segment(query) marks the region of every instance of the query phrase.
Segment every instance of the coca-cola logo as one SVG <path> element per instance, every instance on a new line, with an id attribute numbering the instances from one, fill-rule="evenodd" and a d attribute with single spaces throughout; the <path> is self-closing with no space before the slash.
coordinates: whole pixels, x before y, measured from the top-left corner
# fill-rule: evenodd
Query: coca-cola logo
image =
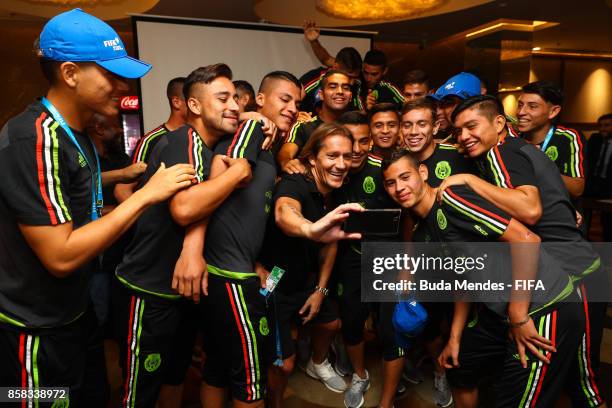
<path id="1" fill-rule="evenodd" d="M 122 110 L 138 110 L 139 108 L 139 100 L 137 96 L 125 96 L 121 98 L 120 105 Z"/>

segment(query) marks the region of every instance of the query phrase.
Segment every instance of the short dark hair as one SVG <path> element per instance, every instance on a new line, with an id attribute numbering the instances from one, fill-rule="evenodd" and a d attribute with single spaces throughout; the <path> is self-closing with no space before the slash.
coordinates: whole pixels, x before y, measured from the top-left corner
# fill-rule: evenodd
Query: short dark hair
<path id="1" fill-rule="evenodd" d="M 429 75 L 424 71 L 419 69 L 415 69 L 407 72 L 404 77 L 403 85 L 410 84 L 422 84 L 420 83 L 426 84 L 429 88 L 430 84 Z"/>
<path id="2" fill-rule="evenodd" d="M 368 116 L 364 113 L 360 111 L 349 111 L 344 113 L 337 119 L 336 123 L 343 125 L 369 125 Z"/>
<path id="3" fill-rule="evenodd" d="M 202 67 L 196 69 L 189 74 L 185 80 L 183 87 L 183 91 L 185 99 L 189 98 L 193 86 L 199 83 L 208 84 L 220 77 L 223 77 L 232 80 L 232 71 L 226 64 L 222 63 L 215 64 Z"/>
<path id="4" fill-rule="evenodd" d="M 539 95 L 543 99 L 547 102 L 555 105 L 562 106 L 564 100 L 564 96 L 562 91 L 559 86 L 553 82 L 549 81 L 536 81 L 523 86 L 521 91 L 524 93 L 530 93 Z"/>
<path id="5" fill-rule="evenodd" d="M 337 74 L 342 75 L 348 78 L 350 82 L 350 77 L 344 72 L 339 70 L 335 70 L 331 69 L 326 72 L 323 76 L 320 81 L 320 88 L 323 89 L 327 86 L 327 83 L 330 77 Z"/>
<path id="6" fill-rule="evenodd" d="M 166 90 L 166 95 L 169 100 L 175 96 L 179 97 L 183 97 L 183 86 L 185 82 L 186 78 L 184 77 L 175 77 L 168 82 Z"/>
<path id="7" fill-rule="evenodd" d="M 338 66 L 349 71 L 361 71 L 362 67 L 362 61 L 361 56 L 355 48 L 351 47 L 345 47 L 340 50 L 336 55 L 335 59 Z"/>
<path id="8" fill-rule="evenodd" d="M 421 164 L 417 158 L 410 151 L 406 149 L 395 149 L 392 153 L 387 159 L 383 159 L 382 163 L 381 168 L 383 172 L 387 170 L 390 166 L 398 161 L 403 158 L 408 159 L 413 166 L 418 169 L 419 165 Z"/>
<path id="9" fill-rule="evenodd" d="M 431 98 L 425 97 L 427 98 L 421 98 L 414 100 L 406 102 L 403 107 L 401 112 L 401 116 L 413 110 L 422 109 L 429 110 L 431 114 L 432 121 L 436 122 L 437 112 L 437 103 Z"/>
<path id="10" fill-rule="evenodd" d="M 253 87 L 248 81 L 244 80 L 234 80 L 233 83 L 237 91 L 242 91 L 240 92 L 248 93 L 251 97 L 253 100 L 255 97 L 255 92 Z"/>
<path id="11" fill-rule="evenodd" d="M 499 99 L 491 95 L 477 95 L 461 101 L 451 114 L 451 121 L 454 123 L 458 115 L 465 110 L 475 108 L 482 112 L 490 121 L 498 115 L 505 116 L 505 114 L 503 106 Z"/>
<path id="12" fill-rule="evenodd" d="M 385 103 L 379 103 L 372 106 L 368 113 L 368 122 L 370 123 L 371 122 L 374 115 L 378 113 L 385 112 L 394 112 L 397 117 L 398 121 L 400 120 L 400 116 L 396 106 L 394 103 L 387 102 Z"/>
<path id="13" fill-rule="evenodd" d="M 308 159 L 310 155 L 316 156 L 321 149 L 326 139 L 332 136 L 337 135 L 343 136 L 350 140 L 351 144 L 353 143 L 353 137 L 350 131 L 343 126 L 334 122 L 329 123 L 325 123 L 319 126 L 311 135 L 301 151 L 298 157 L 301 162 L 308 169 L 307 176 L 311 177 L 310 169 L 312 169 Z"/>
<path id="14" fill-rule="evenodd" d="M 284 80 L 293 83 L 299 89 L 301 89 L 302 85 L 296 76 L 286 71 L 272 71 L 264 76 L 260 84 L 258 92 L 262 93 L 265 83 L 271 80 Z"/>
<path id="15" fill-rule="evenodd" d="M 49 59 L 45 58 L 39 58 L 39 62 L 41 70 L 43 75 L 50 85 L 54 85 L 57 83 L 59 75 L 59 68 L 62 62 Z"/>
<path id="16" fill-rule="evenodd" d="M 365 55 L 363 62 L 369 65 L 380 66 L 387 67 L 387 59 L 385 53 L 379 50 L 369 50 Z"/>
<path id="17" fill-rule="evenodd" d="M 597 121 L 598 124 L 601 124 L 602 121 L 607 120 L 612 120 L 612 113 L 607 113 L 609 114 L 605 114 L 599 117 Z"/>

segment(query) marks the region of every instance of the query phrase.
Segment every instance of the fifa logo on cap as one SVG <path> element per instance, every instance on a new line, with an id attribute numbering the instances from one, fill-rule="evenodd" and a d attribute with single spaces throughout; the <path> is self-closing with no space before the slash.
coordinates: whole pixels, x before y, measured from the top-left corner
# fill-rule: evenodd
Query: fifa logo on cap
<path id="1" fill-rule="evenodd" d="M 113 50 L 116 51 L 121 51 L 123 50 L 123 46 L 122 48 L 119 37 L 115 37 L 115 39 L 103 41 L 104 47 L 113 47 Z"/>
<path id="2" fill-rule="evenodd" d="M 454 88 L 455 84 L 455 81 L 451 82 L 451 83 L 446 85 L 445 88 L 445 89 L 449 90 Z"/>

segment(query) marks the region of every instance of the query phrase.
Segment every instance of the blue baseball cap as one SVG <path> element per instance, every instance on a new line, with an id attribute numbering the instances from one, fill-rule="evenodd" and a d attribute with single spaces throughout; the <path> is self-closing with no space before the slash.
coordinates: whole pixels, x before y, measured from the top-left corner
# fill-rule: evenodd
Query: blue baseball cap
<path id="1" fill-rule="evenodd" d="M 101 20 L 77 8 L 70 11 L 59 14 L 47 22 L 40 35 L 39 46 L 42 57 L 56 61 L 94 62 L 109 71 L 121 77 L 132 79 L 142 77 L 152 68 L 150 64 L 128 56 L 122 41 L 114 29 Z"/>
<path id="2" fill-rule="evenodd" d="M 446 97 L 451 96 L 456 96 L 462 99 L 466 99 L 473 96 L 480 95 L 481 91 L 481 82 L 479 78 L 472 74 L 466 72 L 462 72 L 450 78 L 441 86 L 438 89 L 432 96 L 434 99 L 441 100 Z"/>
<path id="3" fill-rule="evenodd" d="M 426 324 L 428 317 L 427 311 L 424 308 L 420 303 L 413 299 L 400 301 L 395 307 L 392 319 L 397 345 L 403 348 L 410 348 L 413 344 L 414 339 L 422 332 Z"/>

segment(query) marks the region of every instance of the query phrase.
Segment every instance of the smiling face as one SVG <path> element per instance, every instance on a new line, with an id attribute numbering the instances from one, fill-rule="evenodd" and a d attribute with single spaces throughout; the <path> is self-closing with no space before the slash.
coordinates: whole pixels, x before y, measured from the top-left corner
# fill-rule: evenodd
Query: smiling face
<path id="1" fill-rule="evenodd" d="M 504 116 L 498 115 L 491 119 L 476 107 L 472 107 L 465 110 L 458 114 L 453 125 L 460 130 L 457 138 L 458 142 L 463 148 L 466 154 L 471 158 L 476 158 L 481 156 L 486 153 L 498 143 L 500 135 L 504 128 L 506 123 Z"/>
<path id="2" fill-rule="evenodd" d="M 201 117 L 205 127 L 217 134 L 232 134 L 236 132 L 238 126 L 239 112 L 236 90 L 231 80 L 225 77 L 218 77 L 210 82 L 209 84 L 199 83 L 195 85 L 188 102 L 190 110 L 195 114 Z"/>
<path id="3" fill-rule="evenodd" d="M 402 121 L 401 132 L 404 143 L 407 149 L 414 153 L 419 153 L 427 149 L 427 147 L 434 147 L 434 136 L 437 132 L 438 128 L 435 117 L 432 117 L 432 113 L 430 109 L 421 108 L 411 110 L 405 113 L 402 117 Z"/>
<path id="4" fill-rule="evenodd" d="M 105 116 L 113 116 L 119 114 L 120 98 L 129 88 L 127 81 L 94 63 L 77 63 L 67 62 L 62 65 L 63 72 L 67 73 L 71 79 L 70 82 L 74 87 L 75 95 L 80 106 L 81 106 L 92 112 Z"/>
<path id="5" fill-rule="evenodd" d="M 313 176 L 321 193 L 326 194 L 333 190 L 341 187 L 348 172 L 351 167 L 352 155 L 352 143 L 350 139 L 344 135 L 332 134 L 325 138 L 316 156 L 310 156 L 308 160 L 311 166 Z"/>
<path id="6" fill-rule="evenodd" d="M 259 112 L 271 120 L 275 123 L 279 131 L 286 132 L 290 130 L 297 117 L 299 103 L 301 99 L 301 89 L 291 82 L 283 79 L 271 79 L 256 97 L 256 101 L 259 109 Z"/>
<path id="7" fill-rule="evenodd" d="M 408 209 L 413 207 L 419 203 L 424 197 L 426 189 L 425 187 L 428 174 L 426 166 L 421 164 L 416 167 L 412 161 L 406 157 L 403 157 L 390 165 L 383 173 L 384 187 L 390 197 L 402 207 Z"/>
<path id="8" fill-rule="evenodd" d="M 349 77 L 343 74 L 333 74 L 328 77 L 324 87 L 319 91 L 321 98 L 324 107 L 332 111 L 340 112 L 346 110 L 352 96 L 351 86 Z"/>
<path id="9" fill-rule="evenodd" d="M 560 112 L 560 106 L 546 102 L 540 95 L 533 93 L 523 93 L 519 96 L 517 110 L 518 126 L 518 130 L 523 133 L 530 133 L 549 125 L 552 121 Z"/>
<path id="10" fill-rule="evenodd" d="M 383 112 L 378 112 L 373 115 L 370 122 L 370 130 L 374 145 L 383 150 L 395 148 L 397 144 L 399 136 L 399 122 L 397 113 L 392 111 L 385 111 Z"/>
<path id="11" fill-rule="evenodd" d="M 353 136 L 353 142 L 351 170 L 360 170 L 366 159 L 371 146 L 372 141 L 368 125 L 364 124 L 355 125 L 351 124 L 347 124 L 343 126 L 348 129 Z"/>

